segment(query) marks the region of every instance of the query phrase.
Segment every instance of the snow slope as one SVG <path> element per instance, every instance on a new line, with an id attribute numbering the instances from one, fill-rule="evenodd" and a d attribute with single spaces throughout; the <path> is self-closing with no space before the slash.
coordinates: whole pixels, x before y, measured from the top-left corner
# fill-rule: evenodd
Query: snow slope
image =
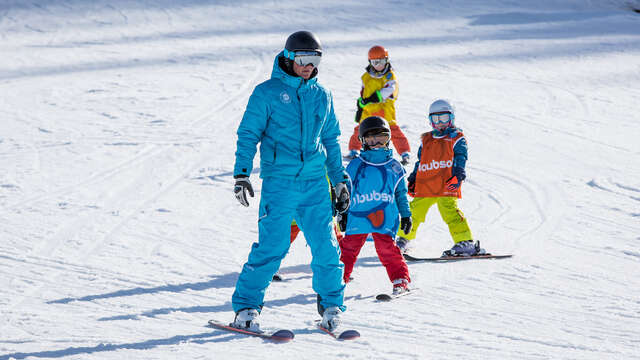
<path id="1" fill-rule="evenodd" d="M 35 0 L 27 2 L 0 0 L 0 321 L 0 359 L 210 359 L 214 358 L 307 359 L 449 358 L 506 359 L 640 359 L 640 124 L 640 15 L 629 10 L 624 1 L 480 1 L 390 1 L 372 6 L 369 0 L 326 1 L 312 4 L 290 1 L 207 1 Z M 262 322 L 292 329 L 297 335 L 294 343 L 276 344 L 206 328 L 208 318 L 232 321 L 230 300 L 236 278 L 257 235 L 257 197 L 244 209 L 231 194 L 236 129 L 252 88 L 269 76 L 273 59 L 289 33 L 302 29 L 316 31 L 326 47 L 319 78 L 333 92 L 346 150 L 367 49 L 375 43 L 388 47 L 401 84 L 397 116 L 415 151 L 426 126 L 426 108 L 435 98 L 449 98 L 457 108 L 457 121 L 471 143 L 462 207 L 475 235 L 490 252 L 516 254 L 509 260 L 409 265 L 418 294 L 387 304 L 375 303 L 372 296 L 391 287 L 370 243 L 364 248 L 347 291 L 345 323 L 361 331 L 362 339 L 341 344 L 314 329 L 315 295 L 311 289 L 310 255 L 302 237 L 296 241 L 281 268 L 287 280 L 269 287 Z M 434 209 L 419 232 L 412 251 L 417 256 L 435 256 L 452 244 L 446 229 Z M 258 173 L 251 178 L 259 191 Z"/>

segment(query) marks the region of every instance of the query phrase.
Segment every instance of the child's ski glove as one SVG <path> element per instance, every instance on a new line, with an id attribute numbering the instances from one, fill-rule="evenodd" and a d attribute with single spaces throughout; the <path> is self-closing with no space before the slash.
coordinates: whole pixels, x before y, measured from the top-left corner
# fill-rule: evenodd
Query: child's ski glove
<path id="1" fill-rule="evenodd" d="M 363 110 L 357 104 L 357 110 L 354 121 L 359 124 L 361 119 Z"/>
<path id="2" fill-rule="evenodd" d="M 369 97 L 365 98 L 360 97 L 358 100 L 358 105 L 360 108 L 364 108 L 367 104 L 374 103 L 379 103 L 383 101 L 382 96 L 379 90 L 377 90 L 377 91 L 370 95 Z"/>
<path id="3" fill-rule="evenodd" d="M 341 232 L 345 232 L 346 230 L 347 224 L 348 214 L 346 211 L 345 213 L 339 214 L 337 215 L 336 219 L 338 223 L 339 228 Z"/>
<path id="4" fill-rule="evenodd" d="M 415 188 L 416 184 L 415 181 L 408 181 L 408 193 L 413 197 L 415 197 Z"/>
<path id="5" fill-rule="evenodd" d="M 248 177 L 243 175 L 236 176 L 236 182 L 234 188 L 234 192 L 235 196 L 241 205 L 248 207 L 249 203 L 247 199 L 247 190 L 250 196 L 254 198 L 254 192 L 251 184 Z"/>
<path id="6" fill-rule="evenodd" d="M 337 211 L 341 214 L 346 212 L 349 208 L 350 202 L 350 196 L 349 191 L 347 188 L 346 183 L 342 182 L 336 185 L 335 188 L 336 198 L 336 202 L 335 206 Z"/>
<path id="7" fill-rule="evenodd" d="M 448 190 L 453 191 L 459 188 L 461 184 L 462 181 L 466 178 L 465 169 L 461 167 L 453 167 L 452 172 L 453 176 L 447 180 L 446 185 Z"/>
<path id="8" fill-rule="evenodd" d="M 412 225 L 412 218 L 410 217 L 402 217 L 401 220 L 401 224 L 400 229 L 406 234 L 407 234 L 411 231 Z"/>

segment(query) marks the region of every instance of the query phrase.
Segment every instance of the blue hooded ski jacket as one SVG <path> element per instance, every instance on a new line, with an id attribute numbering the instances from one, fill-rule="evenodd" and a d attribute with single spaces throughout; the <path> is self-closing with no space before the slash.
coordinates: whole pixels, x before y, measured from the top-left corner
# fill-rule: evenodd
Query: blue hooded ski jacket
<path id="1" fill-rule="evenodd" d="M 245 112 L 237 131 L 238 136 L 234 177 L 245 175 L 249 176 L 252 170 L 257 144 L 260 143 L 260 178 L 268 177 L 307 180 L 328 175 L 333 184 L 346 181 L 346 174 L 342 161 L 340 146 L 338 141 L 340 134 L 339 123 L 335 115 L 331 93 L 318 83 L 315 76 L 305 81 L 303 78 L 290 75 L 280 68 L 278 58 L 284 56 L 282 51 L 275 57 L 271 78 L 256 86 L 250 98 Z"/>
<path id="2" fill-rule="evenodd" d="M 346 235 L 375 233 L 388 234 L 394 238 L 400 225 L 400 217 L 410 217 L 411 213 L 407 195 L 407 186 L 405 180 L 405 172 L 402 166 L 397 160 L 393 159 L 392 150 L 388 149 L 371 149 L 362 152 L 359 157 L 352 160 L 347 167 L 347 172 L 350 180 L 347 184 L 351 195 L 351 205 L 348 212 Z"/>

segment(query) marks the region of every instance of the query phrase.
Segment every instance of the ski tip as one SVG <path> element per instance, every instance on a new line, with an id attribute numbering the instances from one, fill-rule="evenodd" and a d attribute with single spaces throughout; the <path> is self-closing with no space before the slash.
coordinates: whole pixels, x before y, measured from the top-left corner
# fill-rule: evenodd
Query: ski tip
<path id="1" fill-rule="evenodd" d="M 294 334 L 292 331 L 283 329 L 284 330 L 279 330 L 272 334 L 270 337 L 272 340 L 282 342 L 286 342 L 290 341 L 294 339 Z"/>
<path id="2" fill-rule="evenodd" d="M 392 297 L 390 295 L 386 294 L 380 294 L 376 296 L 376 300 L 381 301 L 391 301 L 392 299 Z"/>
<path id="3" fill-rule="evenodd" d="M 356 339 L 360 337 L 360 333 L 356 330 L 345 330 L 347 331 L 343 331 L 338 337 L 338 339 L 343 340 L 352 340 Z"/>
<path id="4" fill-rule="evenodd" d="M 406 253 L 402 253 L 403 258 L 406 260 L 411 261 L 415 259 L 414 257 Z"/>
<path id="5" fill-rule="evenodd" d="M 231 326 L 231 324 L 225 324 L 218 321 L 211 319 L 213 320 L 208 320 L 208 325 L 206 326 L 213 327 L 220 327 Z"/>

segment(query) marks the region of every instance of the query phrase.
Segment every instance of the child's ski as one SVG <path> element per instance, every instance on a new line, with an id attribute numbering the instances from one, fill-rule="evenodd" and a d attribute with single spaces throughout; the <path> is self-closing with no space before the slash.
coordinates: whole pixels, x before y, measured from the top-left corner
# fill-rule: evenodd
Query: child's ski
<path id="1" fill-rule="evenodd" d="M 404 256 L 405 260 L 415 262 L 445 262 L 466 260 L 477 259 L 500 259 L 509 258 L 514 255 L 497 255 L 487 254 L 471 256 L 448 256 L 429 258 L 423 258 L 415 257 L 405 253 Z"/>
<path id="2" fill-rule="evenodd" d="M 356 330 L 352 329 L 343 331 L 338 334 L 330 331 L 322 326 L 320 320 L 317 320 L 316 323 L 317 327 L 324 332 L 330 335 L 334 338 L 338 340 L 354 340 L 359 338 L 360 337 L 360 333 Z"/>
<path id="3" fill-rule="evenodd" d="M 376 300 L 382 302 L 387 302 L 402 296 L 408 295 L 417 291 L 419 289 L 417 288 L 413 288 L 406 291 L 395 295 L 393 294 L 385 294 L 387 293 L 380 294 L 376 296 Z"/>
<path id="4" fill-rule="evenodd" d="M 244 329 L 240 329 L 220 322 L 215 320 L 209 320 L 208 322 L 210 326 L 219 329 L 251 336 L 253 336 L 279 342 L 286 342 L 290 341 L 294 339 L 294 333 L 290 330 L 282 329 L 269 333 L 266 332 L 260 333 Z"/>

